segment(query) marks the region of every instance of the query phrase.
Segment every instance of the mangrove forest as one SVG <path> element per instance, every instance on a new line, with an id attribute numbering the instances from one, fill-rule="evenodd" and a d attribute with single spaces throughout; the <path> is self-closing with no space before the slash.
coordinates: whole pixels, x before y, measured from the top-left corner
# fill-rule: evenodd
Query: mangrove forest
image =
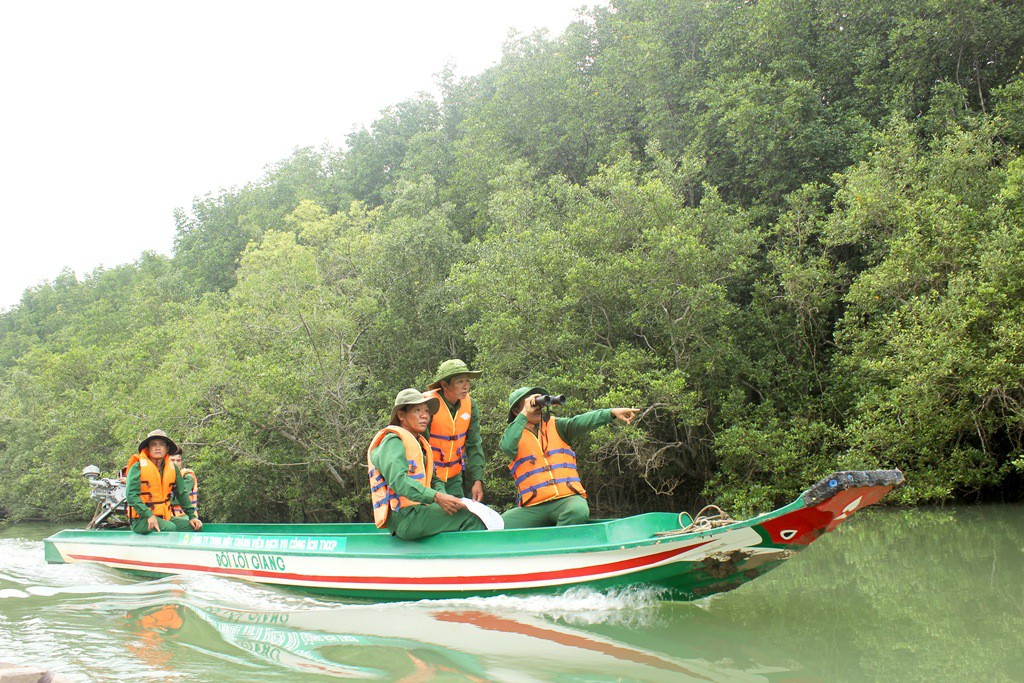
<path id="1" fill-rule="evenodd" d="M 585 11 L 561 34 L 510 34 L 499 62 L 479 74 L 438 73 L 436 94 L 411 93 L 335 147 L 299 148 L 247 185 L 201 195 L 177 212 L 173 255 L 142 253 L 136 262 L 77 276 L 69 270 L 25 291 L 19 303 L 0 316 L 0 516 L 12 521 L 87 519 L 92 508 L 81 469 L 93 463 L 112 476 L 151 429 L 163 429 L 184 447 L 184 462 L 198 473 L 203 518 L 213 521 L 369 521 L 366 449 L 401 388 L 427 386 L 441 360 L 459 357 L 483 373 L 472 387 L 488 456 L 485 501 L 501 511 L 514 501 L 514 487 L 496 445 L 506 425 L 509 391 L 529 383 L 568 396 L 556 415 L 623 405 L 641 409 L 633 424 L 600 428 L 579 447 L 581 472 L 596 518 L 718 504 L 735 516 L 775 508 L 832 471 L 899 467 L 908 479 L 889 499 L 902 505 L 1022 499 L 1024 484 L 1024 4 L 1010 0 L 618 0 Z"/>

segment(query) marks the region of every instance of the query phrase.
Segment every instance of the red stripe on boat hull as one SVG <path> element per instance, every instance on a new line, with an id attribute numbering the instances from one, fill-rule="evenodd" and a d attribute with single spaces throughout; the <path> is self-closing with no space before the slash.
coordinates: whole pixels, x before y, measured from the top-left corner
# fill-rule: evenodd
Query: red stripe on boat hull
<path id="1" fill-rule="evenodd" d="M 359 584 L 436 585 L 528 583 L 584 578 L 627 570 L 643 569 L 670 560 L 674 557 L 706 544 L 709 541 L 702 541 L 693 545 L 620 561 L 586 567 L 511 575 L 433 577 L 429 578 L 348 576 L 323 576 L 226 568 L 174 563 L 160 563 L 86 555 L 69 554 L 68 557 L 78 561 L 89 561 L 107 564 L 129 565 L 138 569 L 192 571 L 247 577 L 326 583 Z"/>

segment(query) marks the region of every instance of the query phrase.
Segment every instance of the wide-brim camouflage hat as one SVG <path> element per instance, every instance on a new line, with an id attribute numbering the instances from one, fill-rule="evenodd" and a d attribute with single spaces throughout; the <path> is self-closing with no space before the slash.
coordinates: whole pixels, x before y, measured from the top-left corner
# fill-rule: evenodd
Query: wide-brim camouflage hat
<path id="1" fill-rule="evenodd" d="M 428 404 L 431 417 L 439 410 L 440 404 L 440 400 L 435 397 L 424 397 L 423 393 L 414 388 L 407 388 L 398 393 L 395 400 L 389 424 L 395 426 L 399 425 L 398 412 L 400 409 L 422 404 Z"/>
<path id="2" fill-rule="evenodd" d="M 518 413 L 513 412 L 517 404 L 524 398 L 534 394 L 548 394 L 546 388 L 526 386 L 515 390 L 509 394 L 509 405 L 508 422 L 511 423 L 515 418 Z"/>
<path id="3" fill-rule="evenodd" d="M 480 376 L 483 372 L 470 370 L 465 362 L 460 359 L 450 359 L 441 363 L 438 368 L 433 382 L 427 386 L 428 389 L 438 389 L 441 385 L 441 381 L 446 380 L 459 375 L 467 375 L 472 378 Z"/>
<path id="4" fill-rule="evenodd" d="M 139 445 L 138 449 L 140 452 L 147 447 L 150 441 L 157 438 L 163 439 L 167 444 L 169 454 L 173 453 L 179 450 L 178 445 L 162 430 L 157 429 L 150 432 L 144 440 Z"/>

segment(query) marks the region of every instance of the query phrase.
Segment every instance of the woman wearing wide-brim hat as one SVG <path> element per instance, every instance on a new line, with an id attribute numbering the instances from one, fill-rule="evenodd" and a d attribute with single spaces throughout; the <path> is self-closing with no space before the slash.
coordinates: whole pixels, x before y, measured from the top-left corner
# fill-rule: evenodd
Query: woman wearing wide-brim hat
<path id="1" fill-rule="evenodd" d="M 190 483 L 185 480 L 179 468 L 166 455 L 179 449 L 177 445 L 163 430 L 153 430 L 140 442 L 138 453 L 129 460 L 126 484 L 126 497 L 131 530 L 140 534 L 155 532 L 199 531 L 203 527 L 190 500 Z M 185 516 L 174 517 L 171 507 L 176 500 Z"/>
<path id="2" fill-rule="evenodd" d="M 376 434 L 367 450 L 367 459 L 374 519 L 377 528 L 386 528 L 394 535 L 407 540 L 422 538 L 446 531 L 486 529 L 481 519 L 469 511 L 460 499 L 439 489 L 440 482 L 434 478 L 430 444 L 424 437 L 432 416 L 439 410 L 439 399 L 425 396 L 417 389 L 410 388 L 399 392 L 394 401 L 389 425 Z"/>
<path id="3" fill-rule="evenodd" d="M 481 375 L 481 371 L 470 370 L 466 363 L 460 359 L 449 359 L 440 364 L 434 379 L 424 396 L 440 400 L 440 409 L 433 415 L 429 429 L 429 437 L 434 463 L 434 477 L 442 481 L 444 491 L 457 497 L 464 496 L 464 481 L 470 482 L 470 498 L 480 503 L 483 499 L 483 482 L 485 459 L 477 407 L 470 396 L 471 380 Z"/>

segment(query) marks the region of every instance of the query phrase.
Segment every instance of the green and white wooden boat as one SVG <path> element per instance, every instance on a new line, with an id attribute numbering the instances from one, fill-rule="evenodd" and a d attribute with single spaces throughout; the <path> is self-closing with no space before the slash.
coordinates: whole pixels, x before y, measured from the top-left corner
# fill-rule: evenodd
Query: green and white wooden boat
<path id="1" fill-rule="evenodd" d="M 64 530 L 45 540 L 45 558 L 50 563 L 93 562 L 150 576 L 198 572 L 299 589 L 310 592 L 376 600 L 405 600 L 554 592 L 581 586 L 602 590 L 644 585 L 663 588 L 663 598 L 688 600 L 730 590 L 773 569 L 858 510 L 875 503 L 904 480 L 900 470 L 839 472 L 820 481 L 788 505 L 769 513 L 715 528 L 687 530 L 693 522 L 687 514 L 652 513 L 567 527 L 492 531 L 450 532 L 417 541 L 403 541 L 369 524 L 207 524 L 201 533 L 155 533 L 142 536 L 123 529 Z"/>

